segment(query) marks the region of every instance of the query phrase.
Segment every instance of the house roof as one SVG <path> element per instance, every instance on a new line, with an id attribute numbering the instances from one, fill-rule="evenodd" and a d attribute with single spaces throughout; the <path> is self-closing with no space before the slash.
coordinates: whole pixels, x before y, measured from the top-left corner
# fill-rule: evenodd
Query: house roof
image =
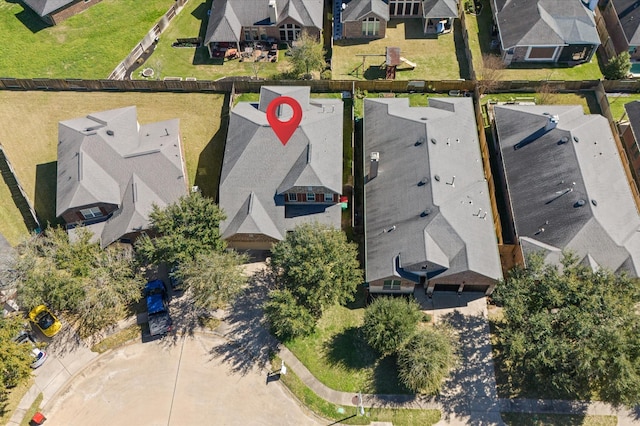
<path id="1" fill-rule="evenodd" d="M 343 105 L 341 100 L 310 98 L 310 87 L 264 86 L 261 90 L 259 103 L 240 102 L 231 111 L 220 183 L 219 197 L 220 205 L 226 213 L 228 219 L 221 223 L 221 233 L 226 240 L 236 234 L 262 234 L 280 240 L 299 223 L 313 221 L 323 222 L 332 226 L 340 226 L 340 206 L 300 206 L 285 210 L 285 193 L 290 190 L 294 192 L 306 192 L 312 187 L 318 192 L 341 194 L 342 190 L 342 157 Z M 286 145 L 282 144 L 267 121 L 266 110 L 269 102 L 284 94 L 300 102 L 303 112 L 302 121 Z M 283 106 L 280 118 L 287 119 L 289 106 Z"/>
<path id="2" fill-rule="evenodd" d="M 76 0 L 23 0 L 26 5 L 36 12 L 39 16 L 43 17 L 74 2 Z"/>
<path id="3" fill-rule="evenodd" d="M 631 101 L 633 102 L 625 103 L 624 107 L 627 117 L 630 126 L 636 142 L 636 144 L 640 142 L 640 101 Z"/>
<path id="4" fill-rule="evenodd" d="M 187 181 L 183 164 L 178 119 L 143 125 L 138 125 L 136 107 L 132 106 L 91 114 L 87 116 L 59 122 L 59 131 L 56 204 L 56 215 L 60 216 L 69 210 L 104 203 L 120 207 L 105 224 L 99 238 L 104 247 L 127 233 L 148 228 L 148 215 L 154 203 L 161 207 L 176 201 L 179 197 L 187 194 Z"/>
<path id="5" fill-rule="evenodd" d="M 493 0 L 496 13 L 496 21 L 504 50 L 516 46 L 548 45 L 555 46 L 569 44 L 586 44 L 599 45 L 600 41 L 596 28 L 593 12 L 588 9 L 580 0 Z"/>
<path id="6" fill-rule="evenodd" d="M 491 210 L 488 186 L 484 175 L 471 98 L 429 98 L 429 107 L 410 107 L 408 98 L 364 99 L 365 157 L 368 161 L 372 152 L 380 153 L 377 176 L 367 178 L 365 189 L 366 277 L 369 282 L 401 274 L 407 271 L 419 271 L 441 277 L 470 272 L 495 280 L 502 278 L 502 273 Z M 364 168 L 371 173 L 370 165 Z"/>
<path id="7" fill-rule="evenodd" d="M 629 46 L 636 46 L 640 45 L 640 7 L 639 9 L 640 3 L 636 0 L 611 0 L 612 3 L 615 9 L 624 34 Z"/>
<path id="8" fill-rule="evenodd" d="M 542 251 L 549 262 L 558 261 L 561 250 L 572 250 L 585 264 L 605 267 L 614 271 L 626 270 L 636 277 L 640 263 L 640 218 L 607 120 L 599 115 L 585 115 L 581 106 L 508 106 L 495 106 L 495 119 L 516 232 L 525 253 Z M 550 121 L 558 121 L 555 128 L 546 127 Z"/>
<path id="9" fill-rule="evenodd" d="M 342 22 L 358 21 L 372 13 L 378 16 L 383 20 L 388 21 L 390 17 L 389 12 L 389 7 L 387 2 L 383 0 L 350 0 L 343 3 L 346 4 L 346 8 L 342 11 L 341 16 Z"/>
<path id="10" fill-rule="evenodd" d="M 458 16 L 458 9 L 457 0 L 425 0 L 423 3 L 423 14 L 424 18 L 453 18 Z"/>
<path id="11" fill-rule="evenodd" d="M 323 10 L 323 0 L 276 0 L 277 23 L 270 22 L 269 13 L 269 0 L 216 0 L 212 6 L 205 38 L 205 43 L 218 42 L 233 42 L 241 40 L 242 27 L 261 25 L 278 25 L 290 18 L 304 27 L 313 27 L 322 30 Z"/>

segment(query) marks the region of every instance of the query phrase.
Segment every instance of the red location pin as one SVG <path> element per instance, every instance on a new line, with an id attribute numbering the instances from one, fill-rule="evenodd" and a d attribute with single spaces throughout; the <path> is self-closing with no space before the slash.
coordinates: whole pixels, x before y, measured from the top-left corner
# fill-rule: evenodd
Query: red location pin
<path id="1" fill-rule="evenodd" d="M 281 96 L 271 101 L 267 107 L 266 115 L 269 123 L 273 130 L 280 140 L 283 145 L 286 145 L 300 123 L 302 118 L 302 109 L 300 103 L 293 98 L 286 96 Z M 293 111 L 293 116 L 287 121 L 280 121 L 276 113 L 279 107 L 284 104 L 285 104 L 291 107 Z"/>

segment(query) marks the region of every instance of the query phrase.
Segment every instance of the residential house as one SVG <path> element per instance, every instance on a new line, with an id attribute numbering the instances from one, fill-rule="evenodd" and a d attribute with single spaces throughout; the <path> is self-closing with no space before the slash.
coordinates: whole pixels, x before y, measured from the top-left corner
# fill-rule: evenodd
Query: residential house
<path id="1" fill-rule="evenodd" d="M 102 0 L 23 0 L 24 4 L 34 11 L 38 16 L 50 25 L 55 25 L 72 16 L 85 10 L 91 6 L 101 1 Z"/>
<path id="2" fill-rule="evenodd" d="M 239 51 L 241 42 L 273 41 L 282 41 L 291 42 L 297 39 L 302 31 L 306 31 L 311 35 L 319 38 L 323 27 L 323 0 L 217 0 L 213 2 L 204 41 L 210 51 L 210 56 L 214 58 L 214 52 L 219 45 L 236 47 Z"/>
<path id="3" fill-rule="evenodd" d="M 262 86 L 258 103 L 240 102 L 231 111 L 219 189 L 219 203 L 228 218 L 220 224 L 220 234 L 231 248 L 268 250 L 276 242 L 284 239 L 287 233 L 302 223 L 320 222 L 337 228 L 341 225 L 340 195 L 342 191 L 343 104 L 341 100 L 310 98 L 310 87 L 276 87 Z M 302 119 L 289 140 L 284 145 L 270 126 L 266 113 L 269 104 L 283 96 L 293 98 L 302 108 Z M 293 112 L 290 106 L 282 104 L 277 109 L 277 120 L 288 121 Z"/>
<path id="4" fill-rule="evenodd" d="M 454 19 L 459 16 L 457 0 L 351 0 L 343 2 L 336 1 L 334 13 L 336 17 L 334 23 L 334 38 L 384 38 L 388 21 L 394 18 L 422 18 L 424 34 L 439 34 L 451 31 Z"/>
<path id="5" fill-rule="evenodd" d="M 630 53 L 632 60 L 636 61 L 640 60 L 640 8 L 640 1 L 634 0 L 609 0 L 604 3 L 601 12 L 606 24 L 607 30 L 617 54 L 627 50 Z"/>
<path id="6" fill-rule="evenodd" d="M 573 65 L 590 61 L 600 43 L 593 12 L 579 0 L 491 0 L 492 13 L 498 32 L 503 61 L 507 65 L 517 62 L 549 62 Z"/>
<path id="7" fill-rule="evenodd" d="M 164 121 L 142 125 L 138 124 L 136 106 L 95 113 L 59 123 L 56 202 L 56 215 L 64 221 L 72 234 L 76 225 L 83 225 L 93 233 L 103 247 L 119 240 L 131 241 L 142 231 L 149 229 L 149 215 L 153 205 L 163 207 L 188 194 L 188 181 L 184 166 L 178 119 Z"/>
<path id="8" fill-rule="evenodd" d="M 410 107 L 408 98 L 364 99 L 364 152 L 369 165 L 365 167 L 365 264 L 366 282 L 371 293 L 412 293 L 418 284 L 423 285 L 428 294 L 442 290 L 492 292 L 502 273 L 488 185 L 485 177 L 471 98 L 429 98 L 429 107 Z"/>
<path id="9" fill-rule="evenodd" d="M 585 115 L 581 106 L 532 106 L 504 105 L 495 107 L 495 132 L 499 144 L 496 148 L 501 155 L 503 190 L 508 190 L 506 208 L 513 227 L 513 238 L 524 255 L 540 252 L 548 263 L 559 263 L 565 250 L 574 253 L 582 263 L 595 269 L 602 268 L 637 276 L 640 263 L 640 217 L 607 119 L 599 115 Z"/>
<path id="10" fill-rule="evenodd" d="M 640 101 L 633 101 L 624 105 L 626 115 L 626 119 L 619 122 L 618 126 L 622 141 L 625 146 L 625 150 L 633 172 L 636 182 L 640 183 L 640 105 Z"/>

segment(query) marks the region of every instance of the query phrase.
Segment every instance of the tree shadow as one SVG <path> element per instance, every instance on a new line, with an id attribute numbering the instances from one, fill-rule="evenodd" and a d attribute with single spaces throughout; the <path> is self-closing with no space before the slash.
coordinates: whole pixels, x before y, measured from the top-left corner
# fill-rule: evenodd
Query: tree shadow
<path id="1" fill-rule="evenodd" d="M 230 94 L 226 93 L 224 97 L 223 104 L 220 116 L 220 125 L 218 130 L 207 144 L 200 154 L 199 157 L 195 180 L 195 185 L 199 187 L 203 195 L 211 198 L 218 202 L 218 192 L 224 152 L 229 123 L 229 112 Z"/>
<path id="2" fill-rule="evenodd" d="M 53 225 L 61 223 L 56 217 L 56 197 L 57 175 L 57 161 L 53 161 L 48 163 L 38 164 L 36 167 L 35 192 L 34 207 L 36 214 L 42 226 Z"/>
<path id="3" fill-rule="evenodd" d="M 471 80 L 471 74 L 470 70 L 471 64 L 468 63 L 466 54 L 465 53 L 465 45 L 464 40 L 462 35 L 463 31 L 462 25 L 460 19 L 454 19 L 454 29 L 453 33 L 456 56 L 458 62 L 459 68 L 459 74 L 461 79 Z"/>
<path id="4" fill-rule="evenodd" d="M 324 351 L 330 364 L 335 365 L 341 365 L 349 369 L 359 369 L 371 367 L 374 365 L 378 357 L 377 353 L 366 343 L 360 327 L 350 327 L 345 329 L 341 332 L 332 336 L 328 341 L 324 342 Z"/>
<path id="5" fill-rule="evenodd" d="M 224 61 L 224 58 L 210 58 L 209 52 L 205 44 L 206 40 L 205 40 L 209 19 L 208 11 L 212 8 L 212 0 L 208 0 L 202 3 L 192 11 L 191 15 L 196 19 L 201 21 L 198 36 L 202 41 L 202 45 L 196 48 L 195 47 L 194 56 L 192 62 L 193 65 L 223 65 Z"/>
<path id="6" fill-rule="evenodd" d="M 220 357 L 223 361 L 231 366 L 231 371 L 235 373 L 246 374 L 252 369 L 256 367 L 263 369 L 269 365 L 271 355 L 277 351 L 278 341 L 270 334 L 266 325 L 262 306 L 267 297 L 272 282 L 271 275 L 264 269 L 254 273 L 250 279 L 249 284 L 228 310 L 223 323 L 216 331 L 225 337 L 227 341 L 211 349 L 210 354 L 214 357 Z"/>

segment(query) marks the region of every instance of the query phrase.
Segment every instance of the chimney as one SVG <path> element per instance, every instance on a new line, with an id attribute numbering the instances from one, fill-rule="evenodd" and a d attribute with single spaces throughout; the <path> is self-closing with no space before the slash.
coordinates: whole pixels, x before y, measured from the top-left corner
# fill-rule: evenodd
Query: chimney
<path id="1" fill-rule="evenodd" d="M 549 115 L 547 116 L 548 120 L 547 123 L 545 127 L 545 131 L 549 131 L 555 129 L 559 121 L 559 116 L 557 115 Z"/>
<path id="2" fill-rule="evenodd" d="M 278 17 L 276 5 L 276 0 L 269 0 L 268 8 L 269 12 L 269 19 L 271 24 L 276 24 L 278 19 Z"/>
<path id="3" fill-rule="evenodd" d="M 377 177 L 380 156 L 379 152 L 372 152 L 370 156 L 370 169 L 369 173 L 368 178 L 369 181 Z"/>

